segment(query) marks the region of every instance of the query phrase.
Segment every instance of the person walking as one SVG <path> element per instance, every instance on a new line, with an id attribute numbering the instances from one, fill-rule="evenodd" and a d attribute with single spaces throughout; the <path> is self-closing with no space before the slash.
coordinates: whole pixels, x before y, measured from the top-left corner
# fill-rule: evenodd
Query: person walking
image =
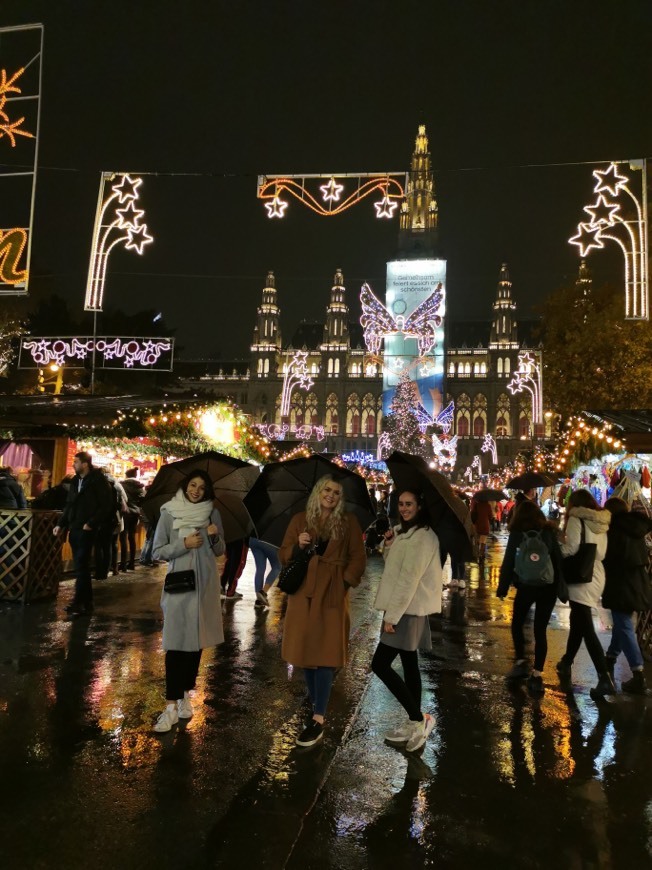
<path id="1" fill-rule="evenodd" d="M 136 541 L 136 532 L 140 516 L 140 506 L 144 498 L 145 490 L 144 484 L 137 477 L 138 472 L 136 468 L 126 470 L 125 478 L 120 482 L 125 493 L 127 502 L 127 508 L 123 515 L 123 528 L 120 533 L 120 563 L 118 567 L 119 571 L 135 571 Z"/>
<path id="2" fill-rule="evenodd" d="M 560 544 L 562 556 L 566 557 L 578 553 L 584 528 L 584 538 L 587 543 L 595 543 L 597 547 L 591 582 L 585 583 L 574 583 L 567 577 L 570 612 L 570 628 L 566 651 L 557 665 L 557 670 L 562 678 L 570 678 L 572 665 L 583 640 L 598 675 L 598 683 L 590 692 L 592 699 L 597 701 L 605 695 L 615 693 L 615 687 L 608 669 L 604 651 L 597 636 L 593 622 L 592 608 L 598 608 L 605 583 L 605 574 L 603 562 L 607 549 L 607 535 L 612 515 L 601 508 L 587 489 L 578 489 L 571 494 L 567 504 L 565 534 Z"/>
<path id="3" fill-rule="evenodd" d="M 509 525 L 509 536 L 500 572 L 497 596 L 503 600 L 512 584 L 517 589 L 513 605 L 511 629 L 516 661 L 506 677 L 510 682 L 527 678 L 527 688 L 533 694 L 544 695 L 543 672 L 547 654 L 547 628 L 555 605 L 562 576 L 562 560 L 555 524 L 548 521 L 534 501 L 524 500 L 515 510 Z M 526 576 L 520 577 L 517 568 L 516 559 L 519 548 L 525 545 L 526 539 L 532 532 L 538 544 L 537 533 L 550 558 L 547 577 L 546 585 L 531 585 Z M 534 665 L 531 673 L 525 656 L 524 624 L 533 605 L 535 609 L 534 622 Z M 535 562 L 544 567 L 546 556 L 533 550 Z"/>
<path id="4" fill-rule="evenodd" d="M 471 520 L 475 528 L 478 539 L 478 548 L 479 552 L 478 557 L 479 564 L 483 565 L 485 560 L 487 539 L 489 535 L 494 516 L 494 503 L 487 501 L 481 501 L 473 497 L 470 508 Z"/>
<path id="5" fill-rule="evenodd" d="M 281 565 L 278 554 L 278 548 L 257 538 L 249 537 L 249 546 L 254 558 L 256 568 L 254 582 L 256 597 L 254 607 L 269 607 L 268 593 L 281 570 Z M 265 571 L 268 561 L 270 566 L 269 572 L 265 578 Z"/>
<path id="6" fill-rule="evenodd" d="M 65 609 L 72 617 L 91 613 L 93 609 L 93 593 L 90 566 L 91 555 L 99 526 L 108 521 L 113 507 L 113 497 L 109 483 L 101 471 L 93 467 L 91 454 L 83 451 L 75 454 L 73 464 L 75 475 L 69 490 L 65 508 L 58 525 L 53 528 L 53 533 L 56 537 L 69 529 L 69 540 L 73 555 L 76 579 L 73 600 Z"/>
<path id="7" fill-rule="evenodd" d="M 306 577 L 298 591 L 288 597 L 282 645 L 282 657 L 287 663 L 303 668 L 308 693 L 313 710 L 310 720 L 297 739 L 297 745 L 304 747 L 312 746 L 322 739 L 326 714 L 335 671 L 346 663 L 350 628 L 348 590 L 359 585 L 366 563 L 362 531 L 355 516 L 344 512 L 343 486 L 330 475 L 325 475 L 316 482 L 309 496 L 305 511 L 295 515 L 289 523 L 279 553 L 281 564 L 285 565 L 310 548 L 315 550 L 309 561 Z"/>
<path id="8" fill-rule="evenodd" d="M 163 611 L 163 648 L 165 652 L 166 698 L 167 704 L 154 725 L 154 732 L 167 733 L 180 719 L 189 719 L 194 715 L 189 692 L 194 689 L 203 649 L 220 645 L 224 640 L 218 575 L 215 557 L 221 555 L 225 549 L 222 522 L 218 510 L 213 506 L 214 494 L 212 481 L 205 471 L 193 471 L 187 477 L 173 498 L 162 506 L 153 544 L 154 557 L 168 561 L 167 574 L 190 569 L 194 572 L 196 589 L 173 594 L 162 590 L 161 607 Z"/>
<path id="9" fill-rule="evenodd" d="M 106 580 L 110 570 L 115 577 L 118 573 L 118 541 L 122 526 L 122 519 L 127 507 L 127 500 L 126 495 L 120 483 L 106 469 L 102 469 L 110 487 L 112 498 L 112 510 L 106 521 L 101 523 L 97 531 L 95 543 L 95 580 Z"/>
<path id="10" fill-rule="evenodd" d="M 607 667 L 613 679 L 616 661 L 622 651 L 632 671 L 632 679 L 622 682 L 621 689 L 630 694 L 647 694 L 644 670 L 644 661 L 637 639 L 633 621 L 633 613 L 649 610 L 652 605 L 652 588 L 647 568 L 648 554 L 645 538 L 652 530 L 652 520 L 641 512 L 630 512 L 626 502 L 618 497 L 610 497 L 605 504 L 605 509 L 611 513 L 606 556 L 604 560 L 605 586 L 602 596 L 602 606 L 611 610 L 613 627 L 611 641 L 606 653 Z"/>
<path id="11" fill-rule="evenodd" d="M 385 566 L 373 607 L 384 612 L 381 637 L 372 660 L 372 670 L 401 704 L 408 716 L 408 723 L 385 735 L 390 743 L 406 743 L 406 751 L 415 751 L 423 746 L 435 725 L 435 718 L 421 709 L 421 678 L 419 670 L 418 649 L 432 650 L 431 634 L 428 615 L 441 612 L 443 577 L 438 536 L 429 528 L 421 494 L 404 490 L 398 497 L 399 524 L 385 533 L 385 545 L 383 553 Z M 391 666 L 398 655 L 404 672 L 403 680 Z"/>

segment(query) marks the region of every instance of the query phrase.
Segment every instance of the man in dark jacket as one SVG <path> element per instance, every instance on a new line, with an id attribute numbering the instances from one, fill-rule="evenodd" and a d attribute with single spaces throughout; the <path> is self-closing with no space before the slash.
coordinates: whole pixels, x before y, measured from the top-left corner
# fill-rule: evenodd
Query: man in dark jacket
<path id="1" fill-rule="evenodd" d="M 633 622 L 633 613 L 648 610 L 652 604 L 652 589 L 647 568 L 648 554 L 645 538 L 652 530 L 652 520 L 643 513 L 629 511 L 626 501 L 612 496 L 605 504 L 605 508 L 611 512 L 612 518 L 609 528 L 607 550 L 603 563 L 605 571 L 605 586 L 602 596 L 602 606 L 611 610 L 613 623 L 612 638 L 606 654 L 607 665 L 613 677 L 616 660 L 622 651 L 632 671 L 632 678 L 622 683 L 623 691 L 633 694 L 647 694 L 643 657 L 637 640 Z"/>
<path id="2" fill-rule="evenodd" d="M 136 531 L 140 516 L 140 506 L 144 498 L 145 488 L 143 483 L 137 479 L 137 468 L 127 469 L 125 479 L 121 483 L 127 498 L 127 510 L 123 517 L 124 528 L 120 534 L 120 550 L 121 558 L 120 571 L 135 571 Z M 127 544 L 129 548 L 129 553 L 127 559 Z"/>
<path id="3" fill-rule="evenodd" d="M 75 455 L 74 464 L 76 475 L 71 484 L 65 509 L 59 524 L 52 531 L 57 536 L 69 529 L 69 539 L 73 555 L 76 579 L 74 600 L 66 608 L 71 615 L 79 615 L 92 612 L 93 606 L 93 597 L 90 568 L 90 559 L 98 527 L 108 519 L 112 511 L 113 501 L 109 484 L 103 473 L 93 467 L 91 456 L 85 452 L 80 452 Z"/>
<path id="4" fill-rule="evenodd" d="M 0 508 L 19 509 L 23 509 L 27 507 L 26 499 L 22 488 L 13 475 L 11 466 L 0 469 Z"/>

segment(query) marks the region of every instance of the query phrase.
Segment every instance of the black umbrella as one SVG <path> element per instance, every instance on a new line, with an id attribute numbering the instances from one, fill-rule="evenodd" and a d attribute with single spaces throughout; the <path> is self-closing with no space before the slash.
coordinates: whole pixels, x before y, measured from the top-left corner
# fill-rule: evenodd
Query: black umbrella
<path id="1" fill-rule="evenodd" d="M 530 489 L 552 486 L 556 485 L 558 481 L 556 477 L 544 473 L 532 471 L 528 471 L 521 475 L 513 478 L 507 482 L 506 487 L 508 488 L 526 491 Z"/>
<path id="2" fill-rule="evenodd" d="M 508 494 L 501 490 L 485 488 L 487 489 L 480 489 L 473 494 L 473 498 L 478 502 L 500 501 L 509 498 Z"/>
<path id="3" fill-rule="evenodd" d="M 206 472 L 212 480 L 216 497 L 215 502 L 222 518 L 226 541 L 238 540 L 254 532 L 252 520 L 242 502 L 244 497 L 259 476 L 258 467 L 239 459 L 214 451 L 207 452 L 170 463 L 161 467 L 148 490 L 142 505 L 143 514 L 154 523 L 158 518 L 161 506 L 173 497 L 189 473 L 201 470 Z"/>
<path id="4" fill-rule="evenodd" d="M 346 511 L 353 513 L 364 530 L 375 518 L 375 513 L 365 480 L 355 472 L 341 467 L 318 455 L 266 465 L 244 502 L 256 526 L 258 537 L 272 545 L 280 546 L 291 517 L 304 509 L 313 486 L 321 477 L 330 474 L 342 485 Z"/>
<path id="5" fill-rule="evenodd" d="M 423 493 L 430 524 L 438 537 L 443 551 L 454 556 L 461 561 L 473 559 L 473 552 L 471 541 L 474 531 L 467 506 L 454 492 L 450 483 L 442 474 L 429 468 L 423 458 L 396 451 L 386 459 L 386 463 L 399 493 L 403 491 L 414 491 Z"/>

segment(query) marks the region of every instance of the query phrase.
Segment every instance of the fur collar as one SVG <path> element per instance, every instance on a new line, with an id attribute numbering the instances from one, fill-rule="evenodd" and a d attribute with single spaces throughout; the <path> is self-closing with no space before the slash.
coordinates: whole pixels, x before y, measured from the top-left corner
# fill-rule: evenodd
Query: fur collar
<path id="1" fill-rule="evenodd" d="M 603 510 L 597 511 L 593 509 L 581 507 L 574 507 L 569 510 L 569 516 L 578 518 L 585 521 L 589 529 L 595 534 L 607 533 L 611 520 L 611 513 L 607 510 Z"/>

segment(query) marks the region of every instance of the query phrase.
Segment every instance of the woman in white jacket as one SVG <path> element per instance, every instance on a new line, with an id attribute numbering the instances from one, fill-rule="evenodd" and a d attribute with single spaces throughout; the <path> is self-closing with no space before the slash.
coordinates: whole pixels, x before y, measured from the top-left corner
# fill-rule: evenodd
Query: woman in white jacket
<path id="1" fill-rule="evenodd" d="M 571 556 L 579 551 L 583 526 L 585 542 L 597 545 L 591 583 L 568 583 L 568 593 L 570 609 L 570 627 L 566 651 L 557 665 L 557 670 L 561 677 L 570 679 L 573 662 L 583 640 L 598 674 L 598 685 L 589 692 L 594 700 L 599 700 L 603 695 L 615 693 L 615 687 L 608 670 L 605 654 L 594 627 L 592 609 L 599 606 L 605 583 L 605 571 L 602 563 L 607 551 L 607 535 L 612 513 L 601 508 L 587 489 L 580 489 L 571 494 L 567 506 L 565 535 L 560 544 L 563 557 Z"/>
<path id="2" fill-rule="evenodd" d="M 372 661 L 372 669 L 404 708 L 410 719 L 407 724 L 386 735 L 388 742 L 405 743 L 407 751 L 414 751 L 422 747 L 435 725 L 434 717 L 421 711 L 421 683 L 417 649 L 432 649 L 428 614 L 441 612 L 442 588 L 442 569 L 438 537 L 428 526 L 420 494 L 406 491 L 399 494 L 398 505 L 401 524 L 385 533 L 385 566 L 376 598 L 375 608 L 384 611 L 383 631 Z M 401 657 L 404 679 L 391 667 L 397 655 Z"/>

